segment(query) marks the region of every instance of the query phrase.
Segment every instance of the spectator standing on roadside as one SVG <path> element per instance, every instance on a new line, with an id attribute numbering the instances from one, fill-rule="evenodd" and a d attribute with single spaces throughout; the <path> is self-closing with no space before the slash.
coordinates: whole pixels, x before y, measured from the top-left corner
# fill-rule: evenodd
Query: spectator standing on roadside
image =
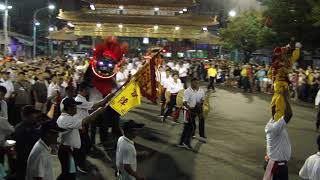
<path id="1" fill-rule="evenodd" d="M 117 180 L 143 180 L 146 179 L 142 177 L 137 171 L 137 153 L 134 144 L 134 139 L 136 138 L 139 129 L 143 128 L 143 126 L 145 125 L 136 123 L 132 120 L 129 121 L 124 123 L 122 127 L 123 135 L 118 139 L 116 153 L 116 164 L 118 172 L 117 173 Z"/>
<path id="2" fill-rule="evenodd" d="M 209 84 L 207 88 L 208 92 L 211 88 L 214 92 L 215 90 L 215 83 L 217 76 L 218 72 L 217 71 L 217 67 L 212 66 L 214 65 L 209 65 L 209 67 L 207 71 L 208 71 L 207 73 L 209 80 Z"/>
<path id="3" fill-rule="evenodd" d="M 35 108 L 43 113 L 46 113 L 47 109 L 47 103 L 46 105 L 47 99 L 47 88 L 45 84 L 44 77 L 42 73 L 41 73 L 37 75 L 37 79 L 35 83 L 34 83 L 32 87 L 32 91 L 35 102 Z"/>
<path id="4" fill-rule="evenodd" d="M 17 80 L 14 84 L 14 90 L 13 95 L 15 98 L 15 118 L 13 124 L 14 125 L 19 124 L 17 123 L 21 122 L 21 113 L 20 113 L 22 109 L 25 105 L 31 105 L 31 85 L 29 81 L 26 81 L 24 72 L 19 72 L 18 75 Z"/>
<path id="5" fill-rule="evenodd" d="M 304 179 L 313 180 L 319 180 L 320 176 L 320 134 L 317 139 L 318 152 L 316 154 L 312 155 L 306 159 L 306 160 L 303 166 L 299 172 L 299 176 Z"/>
<path id="6" fill-rule="evenodd" d="M 39 139 L 33 147 L 30 154 L 28 158 L 26 173 L 26 180 L 54 180 L 53 171 L 53 165 L 51 157 L 51 151 L 50 146 L 58 143 L 57 142 L 58 133 L 64 131 L 63 129 L 59 128 L 58 127 L 54 121 L 48 121 L 44 123 L 43 123 L 41 127 L 40 139 Z"/>

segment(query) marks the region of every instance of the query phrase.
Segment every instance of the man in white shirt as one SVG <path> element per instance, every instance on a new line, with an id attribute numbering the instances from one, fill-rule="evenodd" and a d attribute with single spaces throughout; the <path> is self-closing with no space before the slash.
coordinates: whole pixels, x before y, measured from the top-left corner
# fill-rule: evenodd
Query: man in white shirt
<path id="1" fill-rule="evenodd" d="M 60 128 L 66 129 L 66 131 L 60 134 L 58 140 L 60 144 L 59 148 L 58 155 L 61 165 L 61 173 L 58 179 L 61 180 L 67 179 L 70 180 L 75 180 L 75 165 L 73 157 L 73 149 L 77 148 L 78 150 L 81 146 L 81 141 L 79 131 L 80 128 L 95 121 L 96 117 L 104 112 L 105 108 L 99 108 L 87 117 L 83 118 L 75 115 L 77 114 L 77 105 L 81 105 L 81 102 L 77 102 L 72 98 L 66 98 L 63 102 L 64 108 L 62 113 L 57 120 L 57 123 Z"/>
<path id="2" fill-rule="evenodd" d="M 160 116 L 163 117 L 164 112 L 166 104 L 165 91 L 166 93 L 167 88 L 173 80 L 171 76 L 171 71 L 169 68 L 165 70 L 165 73 L 161 73 L 160 78 L 160 83 L 163 88 L 161 94 L 161 107 Z"/>
<path id="3" fill-rule="evenodd" d="M 272 107 L 272 118 L 267 124 L 265 128 L 267 145 L 267 155 L 269 159 L 265 174 L 265 178 L 272 176 L 274 180 L 288 180 L 288 164 L 287 164 L 290 159 L 291 155 L 291 145 L 289 139 L 288 133 L 286 127 L 292 117 L 292 111 L 291 106 L 288 99 L 289 99 L 288 90 L 284 90 L 282 94 L 284 98 L 285 103 L 285 107 L 284 116 L 277 121 L 274 120 L 275 111 L 275 107 Z"/>
<path id="4" fill-rule="evenodd" d="M 177 72 L 174 72 L 173 77 L 173 81 L 170 81 L 172 82 L 168 84 L 167 89 L 170 93 L 170 100 L 167 104 L 167 108 L 164 114 L 164 116 L 161 120 L 163 121 L 161 122 L 165 122 L 167 116 L 171 115 L 173 109 L 176 104 L 176 99 L 179 92 L 179 91 L 183 89 L 183 86 L 181 82 L 177 80 L 179 80 L 179 76 Z"/>
<path id="5" fill-rule="evenodd" d="M 180 147 L 185 147 L 189 149 L 191 149 L 191 138 L 195 131 L 195 119 L 198 115 L 199 119 L 199 129 L 200 137 L 203 142 L 205 142 L 204 129 L 204 120 L 202 108 L 204 99 L 204 94 L 205 96 L 204 90 L 199 87 L 199 83 L 198 79 L 194 78 L 191 81 L 191 87 L 185 90 L 183 99 L 185 111 L 184 116 L 184 127 L 183 132 L 180 139 L 180 143 L 177 145 Z"/>
<path id="6" fill-rule="evenodd" d="M 169 68 L 173 70 L 175 66 L 172 60 L 169 60 L 169 62 L 167 64 L 168 67 L 171 67 Z"/>
<path id="7" fill-rule="evenodd" d="M 180 66 L 178 70 L 179 72 L 179 77 L 181 81 L 184 85 L 184 88 L 187 89 L 187 83 L 188 69 L 184 66 L 183 65 L 182 61 L 181 63 L 180 61 Z"/>
<path id="8" fill-rule="evenodd" d="M 105 106 L 105 105 L 109 99 L 109 96 L 107 96 L 103 99 L 98 102 L 91 102 L 87 101 L 86 97 L 89 95 L 89 88 L 85 83 L 81 83 L 79 86 L 79 92 L 77 96 L 75 97 L 75 101 L 80 102 L 82 103 L 78 105 L 77 106 L 77 113 L 75 116 L 79 118 L 85 118 L 89 116 L 89 111 L 96 110 L 97 108 Z M 90 143 L 91 145 L 89 134 L 88 132 L 89 130 L 88 126 L 84 126 L 79 130 L 81 142 L 82 145 L 81 145 L 80 149 L 74 149 L 73 153 L 77 167 L 77 169 L 81 172 L 85 172 L 84 169 L 86 169 L 85 162 L 87 154 L 91 148 Z M 102 131 L 101 127 L 100 130 Z"/>
<path id="9" fill-rule="evenodd" d="M 0 82 L 0 85 L 5 87 L 7 90 L 7 94 L 6 92 L 5 99 L 6 99 L 10 98 L 12 94 L 14 91 L 14 86 L 11 80 L 10 79 L 10 73 L 8 72 L 2 72 L 2 79 L 1 81 L 3 82 Z"/>
<path id="10" fill-rule="evenodd" d="M 64 131 L 64 129 L 58 128 L 57 124 L 53 121 L 50 121 L 43 123 L 41 127 L 41 133 L 40 138 L 33 147 L 28 158 L 28 160 L 26 172 L 26 180 L 54 180 L 53 169 L 52 161 L 51 156 L 51 152 L 50 145 L 57 144 L 57 141 L 58 133 Z"/>
<path id="11" fill-rule="evenodd" d="M 116 164 L 118 171 L 117 175 L 119 179 L 130 180 L 144 180 L 144 178 L 140 176 L 137 172 L 137 153 L 134 144 L 134 140 L 137 135 L 137 130 L 142 128 L 145 125 L 136 123 L 132 120 L 129 121 L 124 123 L 122 127 L 123 132 L 123 136 L 122 136 L 118 139 L 116 153 Z"/>
<path id="12" fill-rule="evenodd" d="M 300 177 L 306 180 L 319 180 L 320 178 L 320 134 L 317 139 L 318 151 L 317 153 L 308 157 L 300 171 L 299 174 Z"/>
<path id="13" fill-rule="evenodd" d="M 118 73 L 117 71 L 116 78 L 116 82 L 119 87 L 121 86 L 127 81 L 128 77 L 124 70 L 124 67 L 121 67 L 119 71 Z"/>

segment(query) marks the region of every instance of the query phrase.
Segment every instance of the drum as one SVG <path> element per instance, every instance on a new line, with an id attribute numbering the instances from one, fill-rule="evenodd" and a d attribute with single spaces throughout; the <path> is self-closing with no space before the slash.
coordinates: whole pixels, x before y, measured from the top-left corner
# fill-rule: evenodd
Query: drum
<path id="1" fill-rule="evenodd" d="M 183 89 L 181 90 L 180 90 L 176 98 L 176 107 L 179 108 L 183 107 L 183 103 L 184 91 L 186 90 Z"/>
<path id="2" fill-rule="evenodd" d="M 205 118 L 207 117 L 210 110 L 210 103 L 209 98 L 210 94 L 208 93 L 206 93 L 203 104 L 203 114 Z"/>

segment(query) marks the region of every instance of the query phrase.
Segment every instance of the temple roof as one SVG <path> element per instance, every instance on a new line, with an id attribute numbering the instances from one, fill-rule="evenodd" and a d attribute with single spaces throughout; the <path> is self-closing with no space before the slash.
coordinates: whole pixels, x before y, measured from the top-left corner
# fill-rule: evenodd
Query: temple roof
<path id="1" fill-rule="evenodd" d="M 84 0 L 89 3 L 94 3 L 97 7 L 109 5 L 124 5 L 145 6 L 149 6 L 168 7 L 179 7 L 183 8 L 185 7 L 189 7 L 195 4 L 194 0 Z"/>
<path id="2" fill-rule="evenodd" d="M 218 24 L 216 17 L 212 17 L 196 16 L 188 14 L 177 16 L 165 16 L 167 17 L 162 16 L 132 15 L 104 14 L 100 14 L 92 13 L 89 11 L 84 10 L 80 11 L 59 12 L 59 18 L 64 20 L 74 22 L 103 23 L 111 23 L 136 24 L 153 25 L 157 24 L 158 25 L 167 25 L 190 26 L 209 26 Z"/>

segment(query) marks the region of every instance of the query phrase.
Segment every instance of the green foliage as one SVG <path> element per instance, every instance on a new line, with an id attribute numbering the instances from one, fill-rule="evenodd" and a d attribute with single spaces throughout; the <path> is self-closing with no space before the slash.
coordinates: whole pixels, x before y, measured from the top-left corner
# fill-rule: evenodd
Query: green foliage
<path id="1" fill-rule="evenodd" d="M 320 25 L 320 0 L 308 0 L 308 3 L 312 6 L 312 10 L 310 14 L 309 13 L 309 18 L 315 23 L 312 25 L 319 27 Z"/>
<path id="2" fill-rule="evenodd" d="M 227 27 L 220 29 L 220 33 L 224 43 L 223 44 L 224 47 L 232 49 L 238 49 L 242 51 L 245 55 L 247 61 L 250 57 L 251 53 L 260 48 L 268 47 L 273 45 L 276 41 L 276 33 L 269 28 L 264 25 L 264 19 L 261 13 L 257 11 L 253 10 L 249 10 L 233 18 L 230 18 L 230 21 Z"/>
<path id="3" fill-rule="evenodd" d="M 278 44 L 282 46 L 288 43 L 291 37 L 295 37 L 297 41 L 302 42 L 304 49 L 313 49 L 320 46 L 320 38 L 319 34 L 320 30 L 320 0 L 259 0 L 265 7 L 264 16 L 269 18 L 273 21 L 271 27 L 278 35 Z"/>

